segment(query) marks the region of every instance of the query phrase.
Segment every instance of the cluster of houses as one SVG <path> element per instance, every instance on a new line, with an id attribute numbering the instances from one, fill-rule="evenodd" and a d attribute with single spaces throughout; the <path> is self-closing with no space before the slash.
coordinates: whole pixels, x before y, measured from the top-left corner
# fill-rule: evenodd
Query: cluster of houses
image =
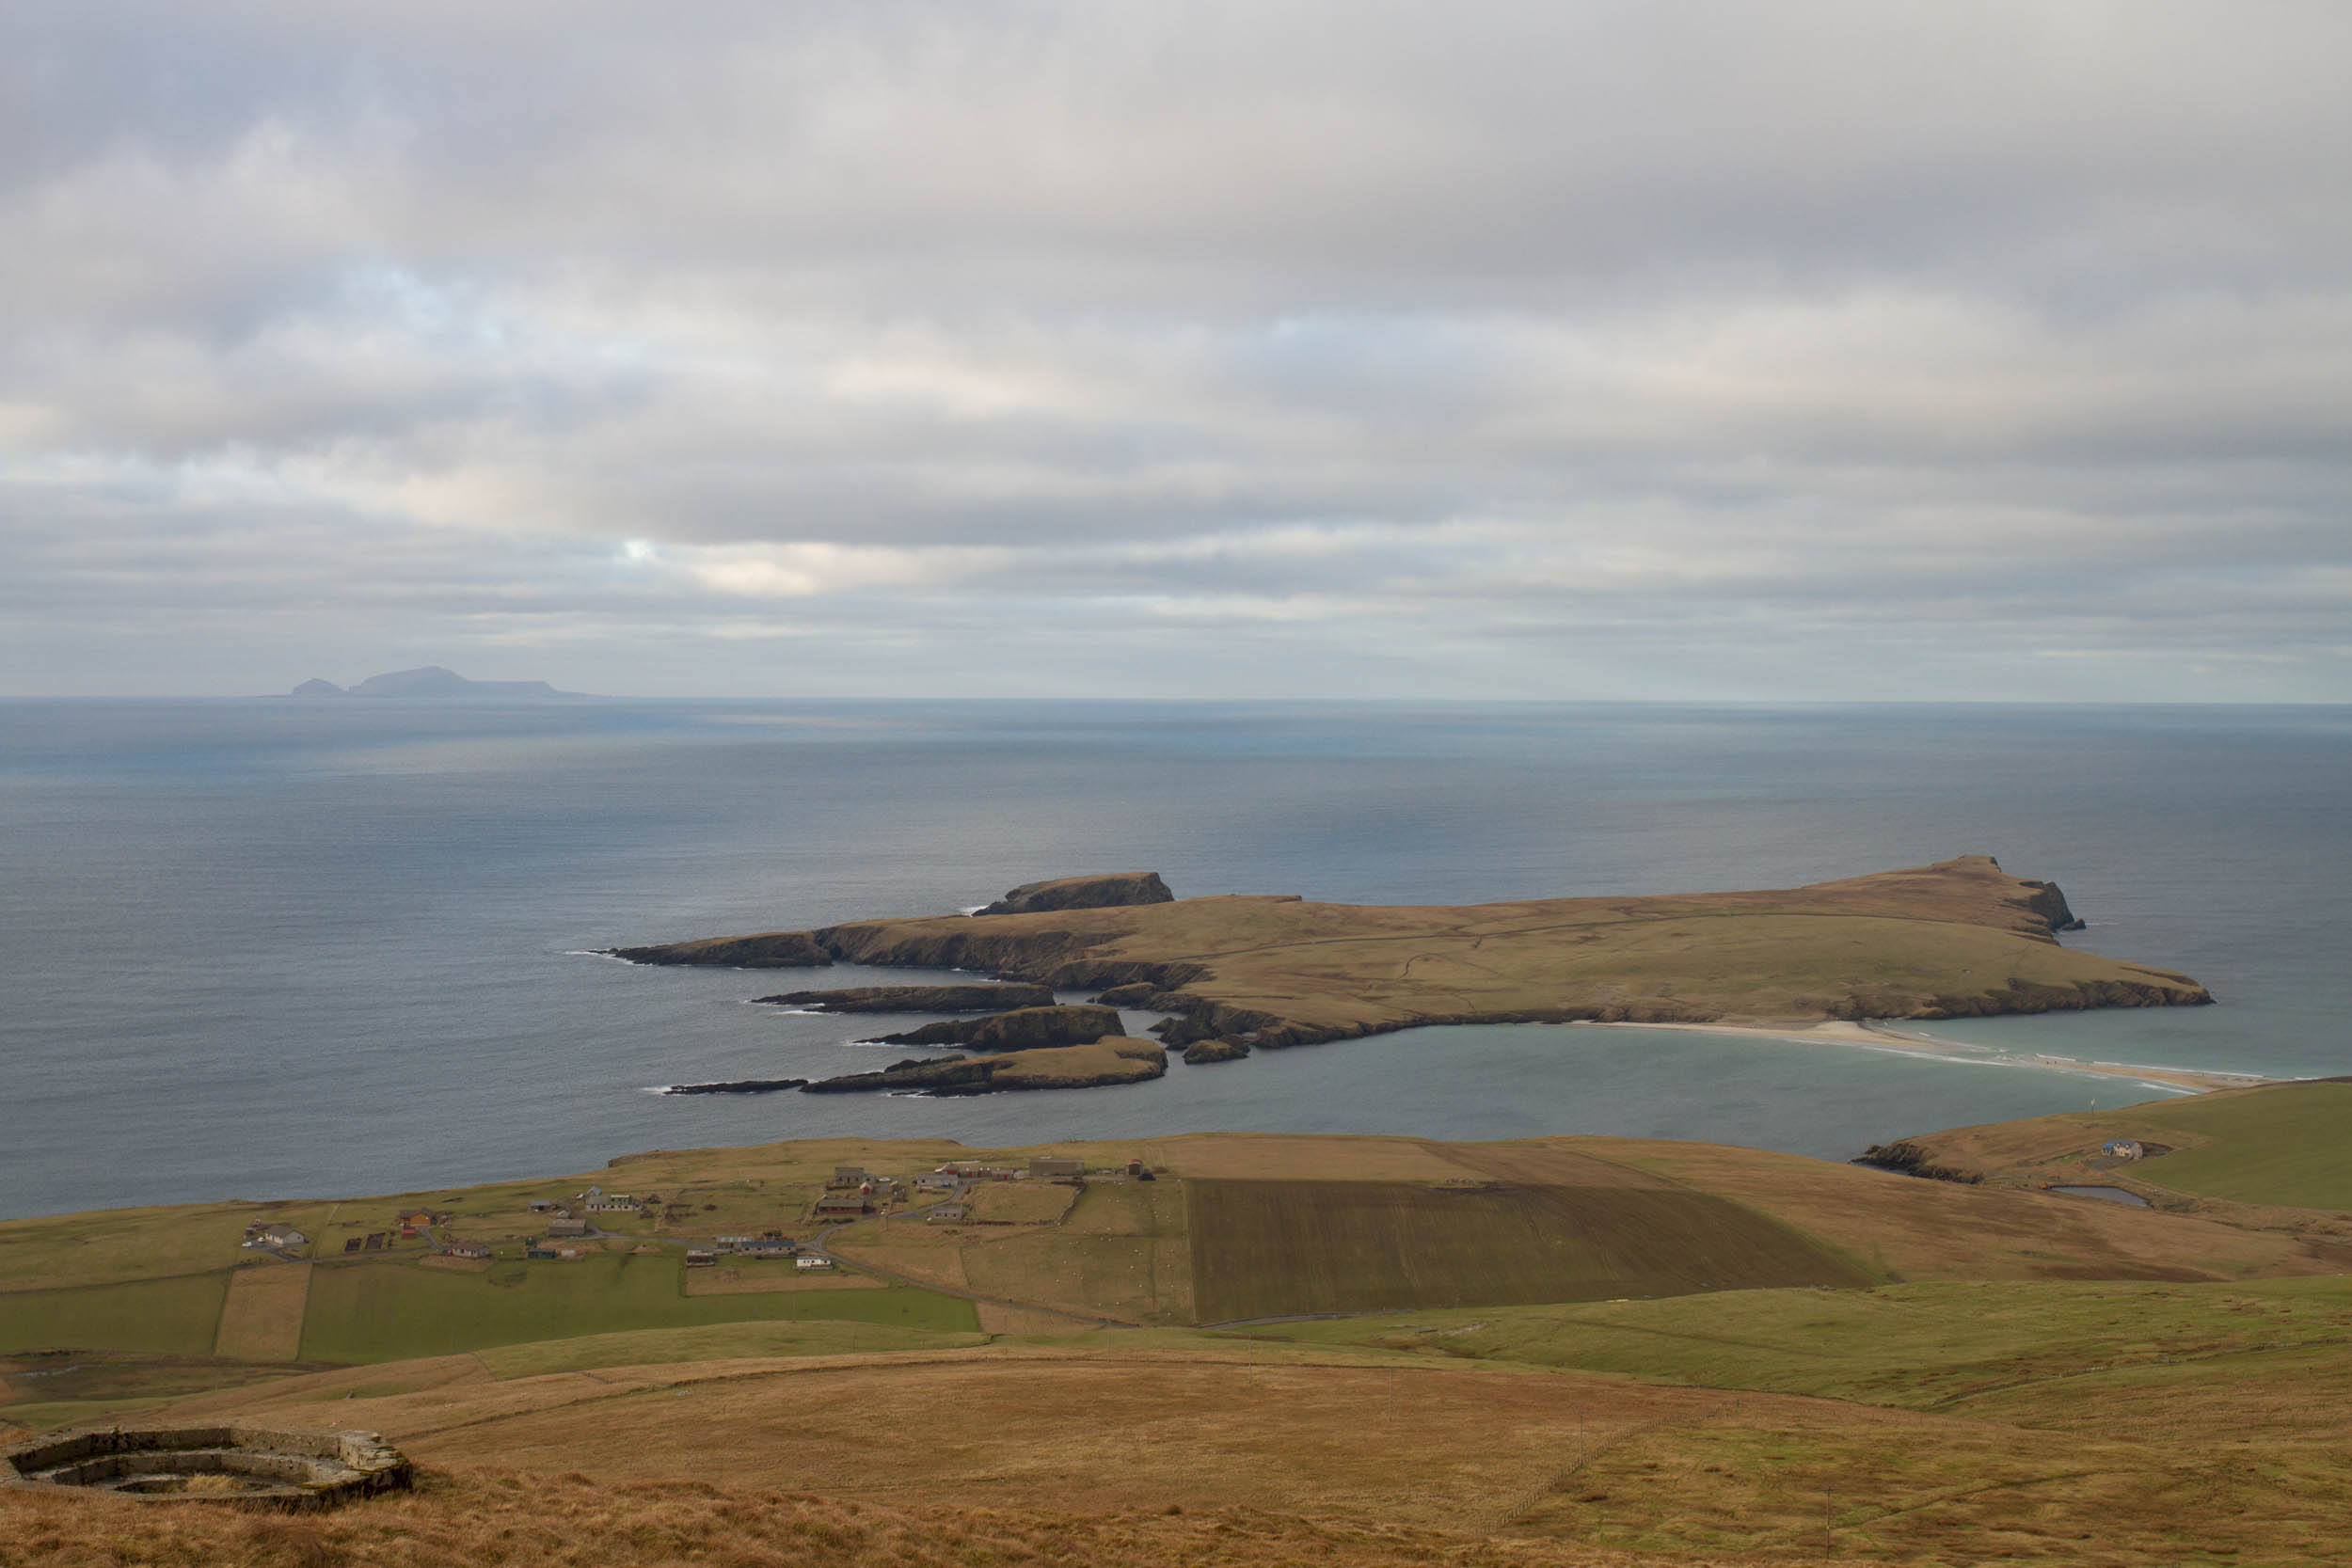
<path id="1" fill-rule="evenodd" d="M 885 1206 L 904 1196 L 904 1184 L 898 1178 L 868 1172 L 855 1165 L 837 1166 L 811 1210 L 815 1219 L 853 1219 Z"/>

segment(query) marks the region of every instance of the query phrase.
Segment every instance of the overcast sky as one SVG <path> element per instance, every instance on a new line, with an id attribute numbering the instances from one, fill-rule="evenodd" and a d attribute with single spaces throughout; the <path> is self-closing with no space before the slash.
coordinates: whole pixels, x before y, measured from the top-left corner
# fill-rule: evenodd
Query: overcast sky
<path id="1" fill-rule="evenodd" d="M 205 3 L 12 0 L 0 14 L 0 692 L 258 692 L 423 663 L 625 694 L 1240 695 L 2352 701 L 2352 7 L 2338 1 L 1772 4 L 986 4 Z"/>

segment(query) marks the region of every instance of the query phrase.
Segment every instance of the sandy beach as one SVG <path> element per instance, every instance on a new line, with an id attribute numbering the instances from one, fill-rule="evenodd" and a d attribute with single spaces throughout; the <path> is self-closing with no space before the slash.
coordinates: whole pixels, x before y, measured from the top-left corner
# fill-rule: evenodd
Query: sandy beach
<path id="1" fill-rule="evenodd" d="M 1875 1023 L 1833 1020 L 1812 1024 L 1757 1024 L 1663 1022 L 1579 1023 L 1571 1027 L 1671 1030 L 1846 1045 L 1868 1049 L 1911 1051 L 1948 1056 L 1956 1050 L 1953 1044 L 1905 1035 Z M 2194 1092 L 2247 1087 L 2276 1081 L 2258 1075 L 2095 1062 L 2038 1053 L 2005 1052 L 1988 1059 L 2009 1065 L 2036 1066 L 2169 1086 Z"/>

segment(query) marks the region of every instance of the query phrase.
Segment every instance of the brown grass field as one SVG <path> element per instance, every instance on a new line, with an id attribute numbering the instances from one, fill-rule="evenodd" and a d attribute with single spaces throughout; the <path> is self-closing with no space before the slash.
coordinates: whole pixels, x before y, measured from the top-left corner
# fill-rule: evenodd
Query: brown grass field
<path id="1" fill-rule="evenodd" d="M 1786 1225 L 1714 1195 L 1654 1184 L 1594 1187 L 1503 1184 L 1440 1187 L 1406 1182 L 1197 1180 L 1187 1181 L 1196 1309 L 1202 1322 L 1411 1307 L 1531 1304 L 1801 1285 L 1853 1287 L 1873 1283 L 1873 1276 Z"/>
<path id="2" fill-rule="evenodd" d="M 212 1354 L 223 1359 L 277 1362 L 298 1360 L 312 1269 L 310 1264 L 262 1263 L 239 1269 L 231 1275 Z"/>

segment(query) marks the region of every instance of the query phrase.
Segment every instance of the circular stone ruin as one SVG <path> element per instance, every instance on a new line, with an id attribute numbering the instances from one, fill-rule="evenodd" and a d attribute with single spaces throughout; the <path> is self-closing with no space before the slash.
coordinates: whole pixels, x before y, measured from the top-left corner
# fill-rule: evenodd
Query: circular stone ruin
<path id="1" fill-rule="evenodd" d="M 150 1429 L 116 1428 L 58 1433 L 0 1448 L 0 1484 L 44 1491 L 93 1491 L 146 1500 L 199 1498 L 273 1509 L 305 1510 L 331 1508 L 350 1500 L 413 1485 L 411 1463 L 372 1432 L 293 1432 L 240 1426 Z"/>

